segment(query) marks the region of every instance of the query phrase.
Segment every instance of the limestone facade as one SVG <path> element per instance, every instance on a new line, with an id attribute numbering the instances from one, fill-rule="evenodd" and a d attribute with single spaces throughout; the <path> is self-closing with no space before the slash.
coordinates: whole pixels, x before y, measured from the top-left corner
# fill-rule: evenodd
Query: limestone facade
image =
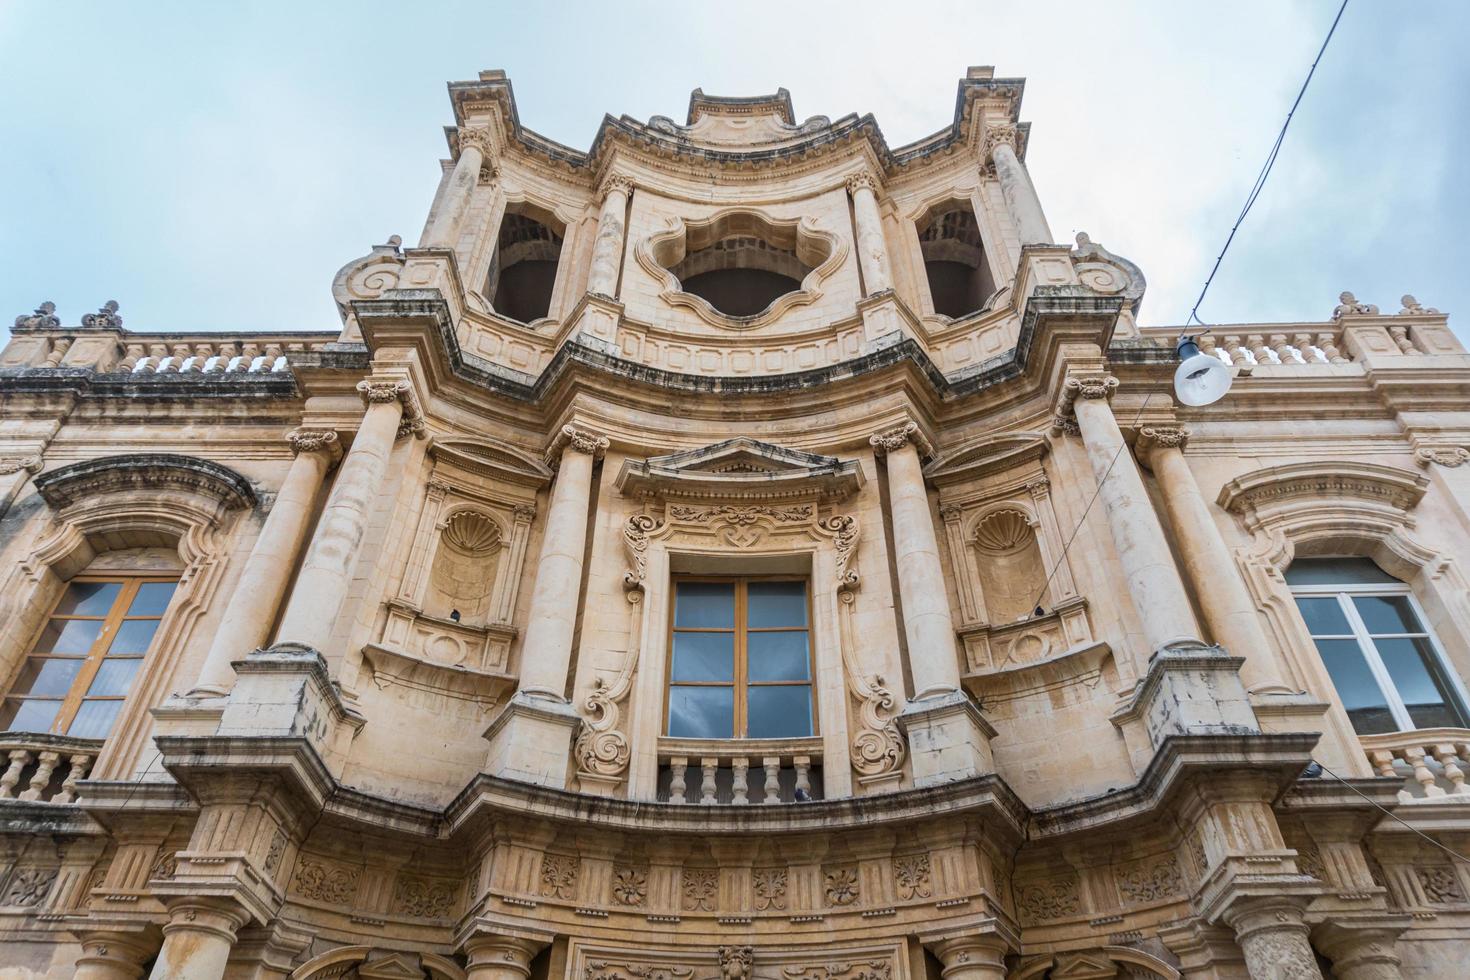
<path id="1" fill-rule="evenodd" d="M 1214 326 L 1199 341 L 1233 373 L 1231 393 L 1204 409 L 1172 399 L 1175 328 L 1139 326 L 1143 272 L 1084 235 L 1056 244 L 1026 170 L 1021 82 L 977 67 L 960 81 L 954 125 L 906 147 L 889 147 L 871 116 L 796 120 L 788 97 L 692 96 L 686 122 L 608 117 L 586 153 L 525 129 L 501 72 L 450 85 L 449 159 L 418 247 L 393 239 L 343 267 L 331 284 L 343 323 L 321 332 L 158 334 L 125 329 L 115 302 L 69 327 L 48 303 L 20 317 L 0 360 L 0 751 L 0 973 L 7 977 L 567 980 L 1461 977 L 1470 905 L 1470 730 L 1463 677 L 1470 676 L 1470 360 L 1440 313 L 1407 296 L 1396 313 L 1346 295 L 1322 322 Z"/>

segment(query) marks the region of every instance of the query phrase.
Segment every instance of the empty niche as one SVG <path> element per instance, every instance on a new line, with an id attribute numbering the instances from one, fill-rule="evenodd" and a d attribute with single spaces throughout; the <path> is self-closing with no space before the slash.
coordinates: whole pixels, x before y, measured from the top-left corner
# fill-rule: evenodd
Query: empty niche
<path id="1" fill-rule="evenodd" d="M 435 553 L 425 605 L 425 615 L 442 619 L 452 619 L 468 626 L 482 626 L 489 620 L 492 594 L 502 550 L 503 535 L 501 526 L 486 514 L 473 510 L 461 510 L 450 517 L 440 530 L 440 541 Z"/>
<path id="2" fill-rule="evenodd" d="M 952 319 L 961 319 L 983 309 L 997 290 L 972 206 L 967 202 L 951 200 L 932 207 L 917 223 L 918 235 L 934 312 Z"/>
<path id="3" fill-rule="evenodd" d="M 1032 613 L 1045 585 L 1045 571 L 1038 541 L 1029 516 L 1019 508 L 1009 507 L 990 511 L 975 523 L 971 539 L 977 553 L 986 619 L 990 624 L 1003 625 L 1024 618 Z"/>
<path id="4" fill-rule="evenodd" d="M 494 254 L 487 275 L 484 293 L 494 310 L 503 316 L 526 324 L 548 316 L 560 259 L 564 229 L 549 212 L 530 204 L 520 203 L 508 206 L 501 223 Z"/>

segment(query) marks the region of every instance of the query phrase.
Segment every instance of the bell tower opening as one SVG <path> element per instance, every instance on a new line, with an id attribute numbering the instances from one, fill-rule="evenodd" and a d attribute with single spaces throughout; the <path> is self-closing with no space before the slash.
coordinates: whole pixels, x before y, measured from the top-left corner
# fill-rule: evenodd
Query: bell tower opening
<path id="1" fill-rule="evenodd" d="M 508 318 L 525 323 L 548 316 L 559 264 L 564 229 L 549 213 L 532 205 L 508 206 L 501 224 L 494 255 L 490 265 L 484 294 L 495 311 Z"/>
<path id="2" fill-rule="evenodd" d="M 951 200 L 936 206 L 918 223 L 919 240 L 934 312 L 952 319 L 961 319 L 982 309 L 997 290 L 972 206 L 966 202 Z"/>

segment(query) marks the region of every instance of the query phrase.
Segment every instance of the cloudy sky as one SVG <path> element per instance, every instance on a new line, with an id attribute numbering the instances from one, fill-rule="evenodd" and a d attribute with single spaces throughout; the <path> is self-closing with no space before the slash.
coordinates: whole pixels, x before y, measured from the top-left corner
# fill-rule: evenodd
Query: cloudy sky
<path id="1" fill-rule="evenodd" d="M 55 300 L 66 324 L 114 297 L 131 329 L 336 329 L 329 279 L 340 265 L 395 233 L 416 242 L 435 184 L 450 111 L 443 84 L 495 66 L 511 74 L 524 124 L 568 145 L 587 148 L 604 113 L 682 117 L 692 87 L 721 95 L 791 90 L 798 117 L 873 112 L 892 146 L 910 142 L 951 122 L 956 81 L 972 63 L 1029 79 L 1021 116 L 1033 124 L 1028 160 L 1055 235 L 1068 242 L 1077 230 L 1141 265 L 1150 281 L 1142 318 L 1149 323 L 1182 323 L 1325 34 L 1339 1 L 1020 3 L 583 3 L 137 3 L 0 0 L 0 234 L 9 257 L 0 273 L 0 328 L 44 299 Z M 1470 58 L 1470 3 L 1352 1 L 1285 143 L 1277 168 L 1201 310 L 1209 323 L 1325 319 L 1343 288 L 1393 311 L 1406 291 L 1470 324 L 1470 290 L 1462 242 L 1470 213 Z"/>

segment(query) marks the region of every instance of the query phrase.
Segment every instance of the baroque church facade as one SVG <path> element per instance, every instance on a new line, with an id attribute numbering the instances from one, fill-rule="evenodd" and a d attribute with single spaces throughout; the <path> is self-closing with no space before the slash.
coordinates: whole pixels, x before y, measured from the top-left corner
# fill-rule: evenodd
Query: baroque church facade
<path id="1" fill-rule="evenodd" d="M 318 332 L 164 334 L 125 328 L 116 302 L 68 326 L 49 303 L 17 319 L 0 372 L 0 976 L 215 980 L 1005 980 L 1460 977 L 1470 929 L 1470 697 L 1470 359 L 1440 313 L 1409 298 L 1386 312 L 1347 293 L 1320 321 L 1211 327 L 1198 341 L 1234 378 L 1225 399 L 1192 409 L 1173 398 L 1176 328 L 1139 325 L 1143 272 L 1085 235 L 1056 243 L 1024 165 L 1023 82 L 974 67 L 959 84 L 953 124 L 913 144 L 890 148 L 872 116 L 796 119 L 789 97 L 691 97 L 686 121 L 607 117 L 585 153 L 523 127 L 502 72 L 450 85 L 449 157 L 418 247 L 393 239 L 343 267 L 331 284 L 342 321 Z"/>

